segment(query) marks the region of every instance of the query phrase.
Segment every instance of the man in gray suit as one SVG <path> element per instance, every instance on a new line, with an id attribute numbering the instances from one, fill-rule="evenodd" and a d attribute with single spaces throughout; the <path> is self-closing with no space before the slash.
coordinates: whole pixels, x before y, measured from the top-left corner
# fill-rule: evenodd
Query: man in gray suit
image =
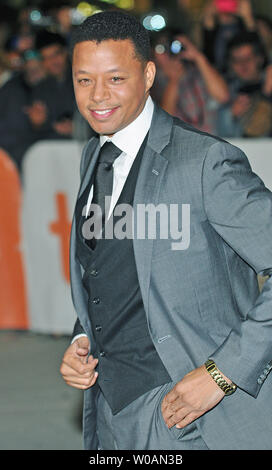
<path id="1" fill-rule="evenodd" d="M 272 195 L 251 169 L 246 157 L 239 149 L 220 139 L 198 131 L 166 113 L 152 102 L 149 93 L 155 74 L 155 64 L 150 60 L 149 35 L 135 18 L 119 12 L 104 12 L 90 17 L 76 29 L 73 44 L 73 77 L 78 109 L 99 136 L 91 138 L 84 148 L 81 163 L 81 180 L 71 232 L 70 260 L 72 297 L 78 317 L 74 330 L 72 343 L 64 354 L 60 371 L 66 383 L 84 391 L 84 443 L 86 449 L 272 449 L 271 393 L 272 339 Z M 150 232 L 143 236 L 146 218 L 138 215 L 143 208 L 159 211 L 160 224 L 155 216 Z M 182 219 L 182 231 L 173 230 L 173 214 Z M 258 287 L 257 274 L 269 277 L 260 293 Z M 122 230 L 130 220 L 133 236 L 121 236 Z M 109 205 L 96 213 L 97 207 L 102 207 L 101 196 L 109 200 Z M 124 224 L 122 210 L 133 207 L 130 218 L 126 215 Z M 94 227 L 103 217 L 98 234 Z M 113 237 L 105 236 L 113 226 Z"/>

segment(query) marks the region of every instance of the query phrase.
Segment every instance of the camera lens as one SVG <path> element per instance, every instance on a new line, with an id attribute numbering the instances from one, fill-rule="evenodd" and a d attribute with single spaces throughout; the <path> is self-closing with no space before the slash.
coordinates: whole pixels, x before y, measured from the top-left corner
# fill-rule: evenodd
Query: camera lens
<path id="1" fill-rule="evenodd" d="M 171 44 L 170 49 L 173 54 L 177 54 L 180 53 L 183 48 L 183 47 L 182 43 L 178 40 L 174 40 Z"/>

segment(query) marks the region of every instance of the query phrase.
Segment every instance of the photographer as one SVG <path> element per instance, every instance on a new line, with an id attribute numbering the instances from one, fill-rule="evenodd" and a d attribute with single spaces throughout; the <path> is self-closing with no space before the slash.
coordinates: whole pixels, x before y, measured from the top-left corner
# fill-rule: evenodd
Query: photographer
<path id="1" fill-rule="evenodd" d="M 154 55 L 158 70 L 154 88 L 153 96 L 166 111 L 178 117 L 199 129 L 208 132 L 215 132 L 216 127 L 217 109 L 219 104 L 226 103 L 229 99 L 229 95 L 227 86 L 224 80 L 203 54 L 197 49 L 187 37 L 179 34 L 164 33 L 154 47 Z"/>
<path id="2" fill-rule="evenodd" d="M 0 105 L 1 111 L 0 132 L 0 147 L 8 152 L 20 171 L 23 157 L 28 148 L 39 139 L 39 134 L 34 131 L 28 116 L 28 109 L 32 102 L 34 94 L 45 76 L 45 71 L 41 63 L 41 58 L 37 51 L 33 50 L 28 50 L 21 56 L 22 64 L 22 70 L 11 77 L 6 82 L 0 89 Z"/>
<path id="3" fill-rule="evenodd" d="M 204 8 L 202 24 L 202 50 L 210 62 L 220 71 L 225 72 L 225 57 L 227 44 L 236 34 L 251 32 L 256 29 L 256 22 L 253 14 L 250 0 L 210 0 Z"/>
<path id="4" fill-rule="evenodd" d="M 272 126 L 272 65 L 266 66 L 266 59 L 263 47 L 255 33 L 248 33 L 235 37 L 229 44 L 228 49 L 227 62 L 229 65 L 228 82 L 231 98 L 229 102 L 219 110 L 218 117 L 218 134 L 224 137 L 258 137 L 271 136 Z"/>
<path id="5" fill-rule="evenodd" d="M 76 107 L 75 102 L 70 62 L 68 58 L 68 51 L 65 40 L 58 34 L 43 30 L 37 35 L 36 42 L 36 46 L 42 58 L 42 63 L 47 73 L 46 79 L 42 81 L 35 91 L 32 104 L 27 109 L 28 116 L 32 124 L 33 128 L 39 135 L 40 139 L 68 139 L 72 137 L 73 127 L 73 118 Z"/>

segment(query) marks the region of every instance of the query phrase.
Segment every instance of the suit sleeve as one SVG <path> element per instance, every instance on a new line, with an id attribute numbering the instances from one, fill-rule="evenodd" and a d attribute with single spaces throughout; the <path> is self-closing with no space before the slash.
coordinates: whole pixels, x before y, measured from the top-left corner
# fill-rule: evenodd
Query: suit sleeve
<path id="1" fill-rule="evenodd" d="M 265 186 L 259 177 L 253 173 L 247 158 L 241 150 L 227 143 L 217 142 L 211 146 L 206 155 L 203 166 L 202 185 L 204 206 L 209 222 L 226 243 L 247 263 L 254 269 L 257 274 L 269 276 L 254 306 L 247 314 L 246 320 L 241 322 L 239 328 L 231 331 L 223 343 L 210 357 L 214 360 L 221 371 L 241 388 L 256 398 L 262 385 L 272 366 L 272 231 L 272 194 Z"/>
<path id="2" fill-rule="evenodd" d="M 80 165 L 80 180 L 82 180 L 84 169 L 85 171 L 86 165 L 86 159 L 88 156 L 88 148 L 89 142 L 87 142 L 84 147 L 82 153 L 82 155 Z M 73 340 L 75 336 L 83 334 L 87 336 L 86 333 L 83 328 L 78 317 L 77 317 L 72 334 L 71 338 L 71 342 Z M 72 290 L 72 299 L 75 309 L 76 309 L 73 293 L 73 288 Z M 71 256 L 72 251 L 73 252 L 71 245 L 70 247 L 70 258 Z M 78 271 L 80 274 L 80 270 L 78 266 Z M 70 260 L 70 267 L 72 263 L 71 264 L 71 259 Z M 72 277 L 72 273 L 70 273 L 71 275 L 71 279 Z"/>
<path id="3" fill-rule="evenodd" d="M 75 336 L 83 334 L 87 336 L 86 333 L 83 328 L 78 318 L 77 319 L 75 323 L 72 335 L 72 339 L 71 337 L 72 340 Z"/>

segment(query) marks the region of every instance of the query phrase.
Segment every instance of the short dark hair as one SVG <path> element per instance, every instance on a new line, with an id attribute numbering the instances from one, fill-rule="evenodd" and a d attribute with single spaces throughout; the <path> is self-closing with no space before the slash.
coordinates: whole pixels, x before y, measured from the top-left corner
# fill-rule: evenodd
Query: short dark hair
<path id="1" fill-rule="evenodd" d="M 67 44 L 65 40 L 60 34 L 51 32 L 45 29 L 39 31 L 36 36 L 35 45 L 37 50 L 39 51 L 46 47 L 53 45 L 59 45 L 63 47 L 67 47 Z"/>
<path id="2" fill-rule="evenodd" d="M 151 56 L 151 50 L 149 34 L 142 24 L 132 15 L 118 11 L 106 11 L 97 13 L 89 17 L 82 23 L 74 29 L 70 44 L 70 54 L 72 58 L 74 47 L 79 43 L 85 41 L 94 41 L 99 43 L 105 40 L 124 40 L 128 39 L 132 41 L 135 49 L 135 53 L 138 59 L 144 62 L 149 61 Z"/>
<path id="3" fill-rule="evenodd" d="M 253 49 L 255 54 L 260 55 L 266 58 L 266 55 L 265 50 L 258 34 L 254 32 L 243 32 L 245 33 L 240 33 L 236 35 L 228 42 L 227 47 L 227 58 L 230 59 L 231 54 L 233 50 L 246 45 L 250 45 Z"/>

